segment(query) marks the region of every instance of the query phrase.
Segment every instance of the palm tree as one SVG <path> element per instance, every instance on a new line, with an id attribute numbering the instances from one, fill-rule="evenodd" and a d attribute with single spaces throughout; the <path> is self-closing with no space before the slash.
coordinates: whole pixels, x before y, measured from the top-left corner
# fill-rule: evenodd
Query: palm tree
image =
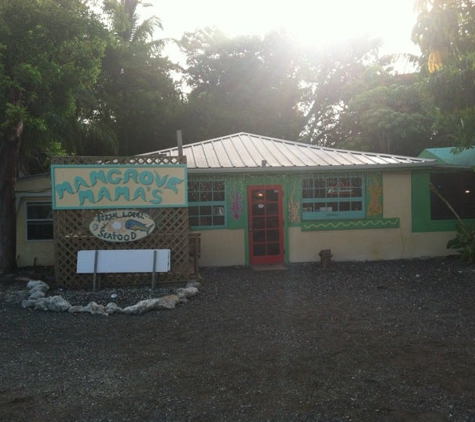
<path id="1" fill-rule="evenodd" d="M 168 58 L 160 56 L 166 41 L 154 39 L 156 31 L 162 29 L 161 20 L 154 15 L 141 21 L 138 12 L 139 6 L 144 6 L 140 0 L 105 0 L 103 8 L 113 37 L 106 51 L 101 80 L 101 97 L 104 101 L 100 113 L 101 118 L 111 123 L 118 138 L 119 154 L 125 156 L 145 151 L 145 145 L 158 141 L 165 131 L 164 126 L 170 119 L 171 111 L 179 98 L 170 74 L 173 67 Z"/>

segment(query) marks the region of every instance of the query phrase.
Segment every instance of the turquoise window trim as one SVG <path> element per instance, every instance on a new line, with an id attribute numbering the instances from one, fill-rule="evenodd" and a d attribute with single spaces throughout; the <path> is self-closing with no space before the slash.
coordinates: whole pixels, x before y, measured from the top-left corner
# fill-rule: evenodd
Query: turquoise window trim
<path id="1" fill-rule="evenodd" d="M 366 216 L 366 176 L 360 173 L 350 173 L 334 174 L 329 173 L 320 175 L 304 175 L 301 179 L 301 196 L 302 210 L 301 214 L 302 222 L 309 221 L 340 220 L 345 220 L 364 219 Z M 326 195 L 325 197 L 322 196 L 304 197 L 304 190 L 313 190 L 304 187 L 304 179 L 313 179 L 315 185 L 315 180 L 339 179 L 337 185 L 340 185 L 342 179 L 347 178 L 360 178 L 362 183 L 358 186 L 348 186 L 353 189 L 361 189 L 361 196 L 327 196 L 330 189 L 327 182 L 319 187 L 317 185 L 312 189 L 317 190 L 325 191 Z M 333 204 L 340 204 L 348 202 L 350 207 L 357 202 L 362 209 L 345 211 L 335 210 L 327 210 Z M 321 204 L 322 211 L 305 211 L 306 207 L 315 209 Z M 338 187 L 335 188 L 339 191 Z"/>
<path id="2" fill-rule="evenodd" d="M 219 218 L 223 218 L 223 224 L 197 225 L 192 225 L 190 222 L 190 227 L 194 229 L 208 229 L 227 228 L 227 222 L 226 203 L 225 201 L 219 202 L 214 201 L 212 202 L 205 202 L 189 203 L 189 210 L 193 207 L 210 207 L 212 211 L 211 213 L 202 214 L 200 213 L 197 217 L 200 219 L 205 218 L 212 218 L 210 219 Z M 189 211 L 189 218 L 190 220 L 197 216 L 194 215 L 191 215 Z M 217 213 L 212 212 L 219 209 L 222 211 Z"/>
<path id="3" fill-rule="evenodd" d="M 227 184 L 225 178 L 198 178 L 189 180 L 191 185 L 193 182 L 202 183 L 208 183 L 212 184 L 218 182 L 222 183 L 224 187 L 223 192 L 223 199 L 219 201 L 214 200 L 210 201 L 199 201 L 193 202 L 188 198 L 188 207 L 189 213 L 190 229 L 194 231 L 203 230 L 226 229 L 228 226 L 228 213 L 226 197 L 227 199 Z M 223 219 L 223 224 L 192 224 L 195 218 L 201 219 L 204 218 L 208 218 L 212 220 L 216 218 Z M 189 211 L 195 207 L 211 207 L 211 212 L 202 214 L 194 215 Z M 214 190 L 209 190 L 206 192 L 211 192 L 213 197 Z M 214 213 L 213 211 L 220 209 L 220 212 Z"/>

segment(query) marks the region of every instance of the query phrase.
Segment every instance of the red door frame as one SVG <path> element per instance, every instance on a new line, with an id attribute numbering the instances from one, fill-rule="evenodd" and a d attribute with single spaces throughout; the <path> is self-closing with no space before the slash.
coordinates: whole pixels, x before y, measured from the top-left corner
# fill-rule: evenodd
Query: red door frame
<path id="1" fill-rule="evenodd" d="M 283 194 L 281 185 L 259 185 L 255 186 L 248 186 L 247 191 L 248 215 L 248 243 L 249 265 L 257 265 L 282 264 L 284 261 L 284 247 Z"/>

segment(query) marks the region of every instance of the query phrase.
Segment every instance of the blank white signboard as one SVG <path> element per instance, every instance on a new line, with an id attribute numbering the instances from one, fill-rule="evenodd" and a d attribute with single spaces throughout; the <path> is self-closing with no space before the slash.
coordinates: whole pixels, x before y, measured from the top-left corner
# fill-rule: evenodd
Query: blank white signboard
<path id="1" fill-rule="evenodd" d="M 170 249 L 165 249 L 147 250 L 98 250 L 97 254 L 96 273 L 104 273 L 153 272 L 154 252 L 156 253 L 155 272 L 166 272 L 170 271 Z M 94 273 L 94 261 L 96 251 L 92 250 L 78 251 L 77 268 L 77 273 Z"/>

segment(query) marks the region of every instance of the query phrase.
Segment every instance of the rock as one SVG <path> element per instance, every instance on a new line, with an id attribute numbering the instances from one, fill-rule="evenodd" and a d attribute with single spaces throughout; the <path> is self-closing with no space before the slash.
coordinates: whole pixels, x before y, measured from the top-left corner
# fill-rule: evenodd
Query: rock
<path id="1" fill-rule="evenodd" d="M 139 301 L 137 304 L 129 306 L 123 309 L 123 313 L 130 314 L 141 314 L 150 310 L 154 309 L 155 305 L 158 303 L 159 299 L 144 299 L 146 300 Z"/>
<path id="2" fill-rule="evenodd" d="M 27 299 L 22 301 L 22 307 L 25 308 L 33 307 L 35 305 L 36 301 L 36 300 Z"/>
<path id="3" fill-rule="evenodd" d="M 63 297 L 59 296 L 51 296 L 34 301 L 34 310 L 40 309 L 39 310 L 59 312 L 67 311 L 71 306 Z"/>
<path id="4" fill-rule="evenodd" d="M 108 315 L 108 313 L 106 313 L 106 308 L 102 305 L 98 304 L 95 302 L 90 302 L 90 303 L 84 306 L 73 306 L 68 309 L 69 314 L 70 313 L 89 313 L 93 315 L 99 314 L 100 315 Z"/>
<path id="5" fill-rule="evenodd" d="M 195 287 L 187 287 L 185 288 L 180 288 L 176 290 L 177 296 L 180 298 L 178 299 L 188 298 L 197 295 L 199 292 L 197 288 Z"/>
<path id="6" fill-rule="evenodd" d="M 156 309 L 173 309 L 175 308 L 177 303 L 179 303 L 180 299 L 177 295 L 169 295 L 158 299 L 158 301 Z"/>
<path id="7" fill-rule="evenodd" d="M 30 280 L 27 284 L 27 288 L 30 292 L 30 294 L 34 293 L 36 291 L 41 291 L 45 293 L 49 290 L 49 285 L 44 282 L 40 280 Z"/>
<path id="8" fill-rule="evenodd" d="M 108 315 L 116 313 L 120 313 L 122 312 L 122 308 L 120 308 L 117 304 L 113 302 L 110 302 L 106 305 L 105 310 L 105 311 Z"/>
<path id="9" fill-rule="evenodd" d="M 45 297 L 45 292 L 39 290 L 35 290 L 31 295 L 30 293 L 29 300 L 37 300 Z"/>
<path id="10" fill-rule="evenodd" d="M 170 295 L 155 299 L 149 299 L 143 300 L 134 305 L 122 309 L 122 312 L 128 314 L 141 314 L 152 310 L 161 309 L 174 309 L 179 301 L 179 297 L 176 295 Z"/>
<path id="11" fill-rule="evenodd" d="M 66 299 L 59 295 L 50 297 L 45 296 L 49 288 L 48 284 L 39 280 L 30 280 L 27 285 L 27 289 L 22 296 L 22 298 L 29 297 L 21 302 L 23 308 L 32 308 L 35 310 L 62 312 L 67 310 L 70 313 L 89 313 L 93 315 L 97 314 L 106 316 L 117 313 L 134 314 L 141 314 L 152 310 L 167 309 L 174 309 L 180 303 L 187 302 L 188 298 L 198 294 L 198 287 L 202 285 L 196 281 L 192 281 L 187 284 L 185 288 L 177 289 L 174 294 L 157 298 L 141 300 L 134 305 L 122 308 L 114 301 L 123 296 L 114 291 L 110 294 L 111 301 L 105 305 L 92 301 L 87 306 L 72 306 L 70 302 L 77 302 L 82 296 L 78 294 L 75 295 L 68 291 L 64 292 Z M 167 289 L 163 289 L 162 294 L 167 294 Z M 102 301 L 104 295 L 101 295 L 98 301 Z M 61 289 L 54 292 L 61 294 Z M 87 298 L 90 300 L 95 296 Z"/>

